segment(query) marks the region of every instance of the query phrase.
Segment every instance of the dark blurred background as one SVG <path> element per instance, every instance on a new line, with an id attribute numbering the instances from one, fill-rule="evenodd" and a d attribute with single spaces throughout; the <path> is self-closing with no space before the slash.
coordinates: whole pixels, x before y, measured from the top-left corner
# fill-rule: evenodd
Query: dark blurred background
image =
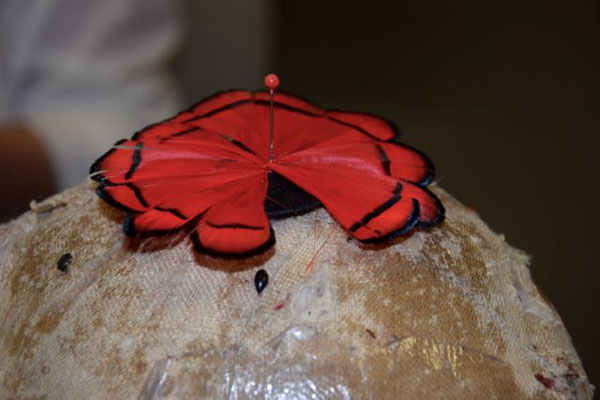
<path id="1" fill-rule="evenodd" d="M 595 162 L 600 130 L 600 5 L 592 0 L 511 0 L 487 2 L 473 0 L 426 2 L 415 0 L 348 2 L 255 0 L 251 2 L 230 0 L 205 2 L 188 0 L 183 5 L 187 28 L 182 47 L 174 67 L 186 104 L 228 87 L 260 88 L 266 72 L 276 72 L 282 80 L 282 88 L 313 100 L 325 107 L 374 112 L 396 120 L 404 133 L 404 141 L 425 151 L 436 164 L 439 184 L 465 204 L 475 209 L 494 231 L 505 235 L 508 242 L 532 255 L 531 271 L 536 283 L 558 309 L 570 333 L 592 383 L 600 383 L 600 348 L 596 333 L 598 277 L 599 217 Z"/>

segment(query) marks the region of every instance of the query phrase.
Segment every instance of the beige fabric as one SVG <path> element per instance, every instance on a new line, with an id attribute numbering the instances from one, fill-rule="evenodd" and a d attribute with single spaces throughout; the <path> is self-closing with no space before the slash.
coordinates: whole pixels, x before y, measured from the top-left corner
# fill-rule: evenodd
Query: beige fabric
<path id="1" fill-rule="evenodd" d="M 482 220 L 439 188 L 433 188 L 447 206 L 447 222 L 430 231 L 421 231 L 382 248 L 360 248 L 322 210 L 299 217 L 273 222 L 278 244 L 264 255 L 242 261 L 224 261 L 194 254 L 189 240 L 179 236 L 134 241 L 124 237 L 120 224 L 123 215 L 95 198 L 92 185 L 85 184 L 55 196 L 0 229 L 0 398 L 96 399 L 133 398 L 362 398 L 383 399 L 546 398 L 550 399 L 591 398 L 592 389 L 560 318 L 531 282 L 525 254 L 508 246 L 503 237 L 492 233 Z M 259 268 L 267 269 L 271 280 L 262 294 L 257 296 L 252 279 Z M 67 274 L 57 270 L 57 260 L 66 252 L 74 255 Z"/>

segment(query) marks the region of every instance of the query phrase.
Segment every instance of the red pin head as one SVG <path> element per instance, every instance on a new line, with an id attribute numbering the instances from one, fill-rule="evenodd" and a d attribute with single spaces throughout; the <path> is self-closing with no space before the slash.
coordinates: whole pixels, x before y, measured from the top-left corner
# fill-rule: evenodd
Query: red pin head
<path id="1" fill-rule="evenodd" d="M 272 91 L 279 86 L 280 82 L 280 81 L 277 75 L 273 74 L 268 74 L 264 79 L 264 83 L 266 87 L 270 89 Z"/>

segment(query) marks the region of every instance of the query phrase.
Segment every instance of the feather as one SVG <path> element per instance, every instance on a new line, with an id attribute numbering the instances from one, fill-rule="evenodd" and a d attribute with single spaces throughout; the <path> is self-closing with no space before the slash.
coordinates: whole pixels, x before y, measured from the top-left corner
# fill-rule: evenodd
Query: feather
<path id="1" fill-rule="evenodd" d="M 192 241 L 198 251 L 218 256 L 243 257 L 269 249 L 276 240 L 268 219 L 298 215 L 323 205 L 352 238 L 364 243 L 384 242 L 406 233 L 417 226 L 431 227 L 444 219 L 444 209 L 438 198 L 426 188 L 434 177 L 434 166 L 424 154 L 397 141 L 398 129 L 387 120 L 370 114 L 323 110 L 306 100 L 287 94 L 277 94 L 274 101 L 275 135 L 272 161 L 270 157 L 269 93 L 234 90 L 215 94 L 168 120 L 154 124 L 134 134 L 132 139 L 119 141 L 90 168 L 91 178 L 99 182 L 97 193 L 105 201 L 128 212 L 124 225 L 127 234 L 158 234 L 171 232 L 193 223 Z"/>

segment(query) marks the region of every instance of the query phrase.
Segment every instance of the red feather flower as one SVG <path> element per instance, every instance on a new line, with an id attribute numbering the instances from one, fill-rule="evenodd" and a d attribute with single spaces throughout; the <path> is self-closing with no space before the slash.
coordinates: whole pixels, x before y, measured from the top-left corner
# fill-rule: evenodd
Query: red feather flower
<path id="1" fill-rule="evenodd" d="M 424 154 L 397 141 L 397 130 L 387 120 L 368 114 L 323 110 L 311 103 L 287 94 L 276 94 L 274 100 L 275 135 L 271 154 L 269 93 L 235 90 L 216 94 L 171 118 L 141 130 L 129 140 L 122 140 L 93 164 L 90 171 L 93 179 L 99 182 L 97 193 L 105 201 L 128 212 L 123 226 L 127 234 L 162 234 L 193 224 L 192 240 L 197 250 L 212 255 L 240 257 L 258 253 L 271 247 L 276 240 L 268 218 L 281 218 L 301 214 L 322 205 L 350 236 L 363 243 L 379 243 L 403 235 L 415 227 L 430 227 L 444 220 L 444 209 L 438 198 L 426 188 L 434 176 L 434 166 Z"/>

